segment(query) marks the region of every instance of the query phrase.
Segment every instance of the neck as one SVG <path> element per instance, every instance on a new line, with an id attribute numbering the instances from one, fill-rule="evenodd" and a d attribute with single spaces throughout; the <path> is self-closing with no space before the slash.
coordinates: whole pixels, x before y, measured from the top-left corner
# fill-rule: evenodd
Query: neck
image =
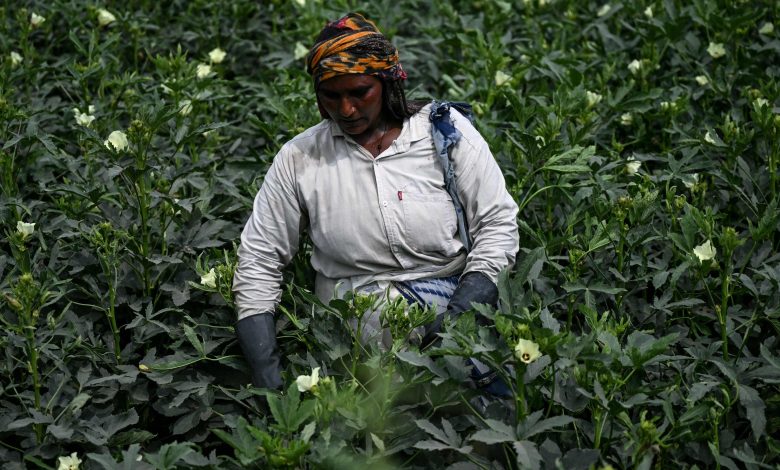
<path id="1" fill-rule="evenodd" d="M 378 140 L 376 148 L 376 153 L 378 154 L 382 152 L 384 145 L 384 139 L 387 132 L 387 127 L 388 129 L 387 123 L 385 120 L 382 124 L 382 131 Z"/>

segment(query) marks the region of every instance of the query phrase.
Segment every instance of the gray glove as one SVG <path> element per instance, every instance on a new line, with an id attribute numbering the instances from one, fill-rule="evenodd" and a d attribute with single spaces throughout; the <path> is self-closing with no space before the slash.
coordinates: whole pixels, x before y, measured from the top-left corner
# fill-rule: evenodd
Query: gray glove
<path id="1" fill-rule="evenodd" d="M 427 348 L 437 341 L 445 316 L 449 317 L 454 320 L 462 313 L 470 309 L 472 303 L 488 304 L 493 306 L 497 305 L 498 297 L 498 291 L 497 287 L 488 276 L 480 272 L 469 272 L 462 276 L 449 302 L 447 310 L 436 318 L 426 329 L 425 334 L 421 342 L 421 348 Z"/>
<path id="2" fill-rule="evenodd" d="M 262 388 L 280 389 L 282 385 L 279 355 L 276 342 L 274 317 L 271 312 L 265 312 L 240 319 L 236 325 L 236 331 L 240 345 L 251 371 L 253 385 Z"/>

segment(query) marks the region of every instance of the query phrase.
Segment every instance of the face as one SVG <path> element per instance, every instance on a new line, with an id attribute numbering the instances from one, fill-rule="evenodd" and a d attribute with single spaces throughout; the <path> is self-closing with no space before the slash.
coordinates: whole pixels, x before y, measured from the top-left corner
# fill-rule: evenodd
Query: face
<path id="1" fill-rule="evenodd" d="M 342 131 L 354 137 L 370 133 L 377 128 L 381 118 L 383 104 L 382 93 L 382 82 L 377 78 L 373 76 L 357 74 L 346 74 L 337 76 L 321 82 L 317 94 L 319 102 L 331 119 L 338 124 Z"/>

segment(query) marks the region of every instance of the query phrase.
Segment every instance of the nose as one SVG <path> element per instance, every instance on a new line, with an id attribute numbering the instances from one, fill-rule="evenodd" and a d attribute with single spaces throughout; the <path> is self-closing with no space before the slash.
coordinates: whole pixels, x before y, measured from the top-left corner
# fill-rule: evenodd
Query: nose
<path id="1" fill-rule="evenodd" d="M 339 112 L 341 117 L 348 118 L 355 113 L 356 109 L 352 101 L 349 97 L 345 97 L 340 100 L 339 105 Z"/>

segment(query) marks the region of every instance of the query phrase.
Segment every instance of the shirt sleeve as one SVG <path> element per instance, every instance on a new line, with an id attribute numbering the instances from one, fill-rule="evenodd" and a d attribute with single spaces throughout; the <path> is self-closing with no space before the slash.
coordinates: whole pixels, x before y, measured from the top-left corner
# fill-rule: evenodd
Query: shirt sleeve
<path id="1" fill-rule="evenodd" d="M 299 238 L 305 224 L 305 218 L 296 192 L 294 156 L 289 143 L 280 150 L 267 173 L 261 187 L 254 200 L 253 210 L 241 234 L 241 241 L 238 251 L 238 262 L 233 281 L 233 289 L 238 319 L 274 310 L 281 297 L 282 271 L 296 253 L 299 245 Z"/>
<path id="2" fill-rule="evenodd" d="M 517 220 L 518 206 L 507 190 L 504 177 L 485 140 L 464 116 L 457 112 L 451 112 L 453 122 L 463 136 L 452 149 L 451 157 L 454 167 L 457 190 L 463 206 L 473 244 L 472 249 L 468 255 L 464 272 L 482 272 L 496 282 L 500 271 L 514 264 L 519 247 L 519 238 Z"/>

